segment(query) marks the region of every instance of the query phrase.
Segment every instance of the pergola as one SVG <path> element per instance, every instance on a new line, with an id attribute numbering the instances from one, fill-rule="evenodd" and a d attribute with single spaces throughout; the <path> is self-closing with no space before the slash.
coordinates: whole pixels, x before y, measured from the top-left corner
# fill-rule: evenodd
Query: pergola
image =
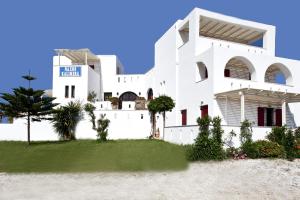
<path id="1" fill-rule="evenodd" d="M 233 90 L 225 92 L 223 92 L 215 94 L 216 99 L 217 98 L 225 98 L 229 97 L 233 99 L 237 99 L 240 100 L 241 108 L 241 122 L 245 120 L 245 99 L 249 100 L 250 101 L 256 101 L 274 104 L 281 104 L 282 110 L 282 125 L 286 124 L 286 107 L 287 103 L 291 103 L 300 102 L 300 94 L 296 93 L 277 91 L 265 90 L 261 89 L 245 88 L 240 88 L 242 89 Z"/>
<path id="2" fill-rule="evenodd" d="M 202 36 L 214 38 L 224 40 L 240 43 L 245 44 L 250 44 L 262 38 L 263 38 L 265 31 L 261 30 L 251 27 L 244 26 L 231 23 L 203 16 L 201 16 L 200 21 L 200 35 Z"/>
<path id="3" fill-rule="evenodd" d="M 58 54 L 59 58 L 59 66 L 60 64 L 60 56 L 64 56 L 68 58 L 73 62 L 71 63 L 77 64 L 81 64 L 88 65 L 88 61 L 94 62 L 98 62 L 100 61 L 98 57 L 89 50 L 90 49 L 84 48 L 86 49 L 76 49 L 78 50 L 70 49 L 55 49 L 55 52 Z"/>

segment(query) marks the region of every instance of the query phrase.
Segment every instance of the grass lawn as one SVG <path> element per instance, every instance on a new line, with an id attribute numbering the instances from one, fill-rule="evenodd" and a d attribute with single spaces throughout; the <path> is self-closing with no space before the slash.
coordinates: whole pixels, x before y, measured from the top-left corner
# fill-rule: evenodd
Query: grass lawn
<path id="1" fill-rule="evenodd" d="M 93 140 L 77 140 L 79 141 L 61 142 L 44 142 L 34 143 L 28 147 L 27 142 L 0 142 L 0 172 L 11 172 L 15 173 L 24 172 L 89 172 L 112 171 L 127 171 L 168 170 L 180 170 L 185 169 L 188 165 L 183 147 L 157 140 L 121 140 L 109 141 L 105 143 L 100 143 Z"/>

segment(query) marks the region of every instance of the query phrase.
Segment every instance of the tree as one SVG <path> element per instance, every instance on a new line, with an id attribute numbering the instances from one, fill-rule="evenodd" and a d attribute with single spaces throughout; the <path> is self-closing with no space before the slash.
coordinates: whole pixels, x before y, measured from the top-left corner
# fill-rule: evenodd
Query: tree
<path id="1" fill-rule="evenodd" d="M 90 102 L 95 103 L 96 101 L 97 94 L 93 91 L 89 92 L 88 95 L 87 100 Z"/>
<path id="2" fill-rule="evenodd" d="M 27 118 L 27 136 L 28 144 L 30 144 L 30 133 L 31 121 L 51 120 L 49 116 L 53 111 L 53 107 L 59 104 L 52 103 L 55 98 L 52 97 L 44 96 L 44 90 L 35 90 L 31 88 L 30 83 L 31 81 L 37 79 L 33 77 L 29 75 L 23 76 L 24 79 L 28 80 L 29 86 L 27 89 L 23 87 L 14 88 L 12 94 L 6 93 L 1 93 L 1 98 L 5 101 L 0 103 L 0 108 L 5 116 L 7 116 L 12 119 L 13 118 Z"/>
<path id="3" fill-rule="evenodd" d="M 162 114 L 163 118 L 163 128 L 165 128 L 165 122 L 166 112 L 171 111 L 175 106 L 175 104 L 172 98 L 168 96 L 164 95 L 162 95 L 157 98 L 150 101 L 148 106 L 148 110 L 155 116 L 156 113 Z M 153 123 L 154 122 L 155 123 L 156 119 L 155 121 L 155 117 L 153 117 L 151 118 L 154 119 Z M 164 138 L 164 129 L 163 131 L 163 140 Z M 154 126 L 153 126 L 154 128 L 156 127 Z"/>
<path id="4" fill-rule="evenodd" d="M 96 130 L 97 130 L 97 136 L 99 140 L 103 142 L 107 141 L 108 129 L 107 129 L 110 123 L 110 120 L 105 118 L 105 115 L 102 114 L 100 117 L 100 119 L 98 119 L 97 124 L 98 126 Z"/>
<path id="5" fill-rule="evenodd" d="M 52 122 L 55 130 L 63 140 L 71 140 L 76 139 L 75 134 L 76 127 L 78 123 L 82 118 L 82 110 L 80 102 L 70 102 L 65 106 L 61 106 L 54 111 Z"/>
<path id="6" fill-rule="evenodd" d="M 96 123 L 95 121 L 96 117 L 94 113 L 94 112 L 96 108 L 93 104 L 89 103 L 88 103 L 84 105 L 84 109 L 88 114 L 90 118 L 90 122 L 92 122 L 92 127 L 95 131 L 96 129 Z"/>

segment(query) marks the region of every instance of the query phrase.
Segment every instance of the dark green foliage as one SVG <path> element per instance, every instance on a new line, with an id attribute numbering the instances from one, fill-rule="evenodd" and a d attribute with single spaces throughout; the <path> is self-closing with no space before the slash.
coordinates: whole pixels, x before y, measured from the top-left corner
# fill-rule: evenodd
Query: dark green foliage
<path id="1" fill-rule="evenodd" d="M 109 119 L 105 119 L 105 115 L 101 115 L 99 120 L 97 122 L 98 127 L 97 128 L 97 136 L 99 140 L 103 142 L 107 141 L 108 130 L 107 129 L 109 125 L 110 121 Z"/>
<path id="2" fill-rule="evenodd" d="M 205 137 L 209 137 L 210 133 L 209 126 L 210 126 L 211 118 L 207 116 L 203 118 L 197 118 L 197 122 L 199 127 L 199 131 L 198 138 L 201 134 L 201 138 L 202 136 Z"/>
<path id="3" fill-rule="evenodd" d="M 13 118 L 27 118 L 27 132 L 28 142 L 30 145 L 30 127 L 31 121 L 50 120 L 49 115 L 52 114 L 53 108 L 59 104 L 52 103 L 55 98 L 44 96 L 44 90 L 35 90 L 30 87 L 30 81 L 37 79 L 29 75 L 22 77 L 29 81 L 29 88 L 20 87 L 18 88 L 14 88 L 12 94 L 6 93 L 2 93 L 0 99 L 1 97 L 4 101 L 0 103 L 0 109 L 3 113 L 6 116 L 13 120 Z"/>
<path id="4" fill-rule="evenodd" d="M 285 151 L 286 157 L 289 160 L 293 160 L 296 156 L 297 158 L 297 137 L 299 137 L 299 134 L 300 130 L 298 129 L 297 128 L 293 134 L 293 131 L 289 129 L 285 126 L 281 126 L 283 127 L 276 127 L 272 128 L 272 131 L 267 135 L 267 139 L 273 142 L 275 142 L 283 146 Z"/>
<path id="5" fill-rule="evenodd" d="M 52 121 L 54 128 L 54 129 L 59 135 L 61 139 L 67 140 L 71 140 L 76 139 L 75 134 L 75 130 L 78 123 L 82 118 L 82 110 L 80 102 L 69 102 L 66 106 L 61 106 L 55 110 Z"/>
<path id="6" fill-rule="evenodd" d="M 254 143 L 250 141 L 248 141 L 244 142 L 241 146 L 241 150 L 244 155 L 245 153 L 247 157 L 252 158 L 258 158 L 259 154 L 259 153 L 256 147 L 255 143 Z"/>
<path id="7" fill-rule="evenodd" d="M 290 130 L 288 130 L 286 134 L 286 136 L 283 140 L 283 144 L 286 154 L 286 158 L 289 160 L 294 160 L 294 159 L 296 156 L 296 149 L 295 136 L 294 136 L 292 131 Z"/>
<path id="8" fill-rule="evenodd" d="M 214 139 L 218 144 L 222 144 L 223 143 L 222 140 L 222 136 L 224 132 L 221 126 L 221 119 L 220 117 L 216 117 L 214 118 L 213 118 L 211 122 L 212 122 L 212 125 L 213 127 L 211 131 L 212 133 L 212 135 Z"/>
<path id="9" fill-rule="evenodd" d="M 267 135 L 267 139 L 270 141 L 278 143 L 279 145 L 283 145 L 284 139 L 286 134 L 287 128 L 286 126 L 281 126 L 283 127 L 273 127 L 270 133 Z"/>
<path id="10" fill-rule="evenodd" d="M 225 153 L 221 145 L 216 141 L 212 138 L 204 137 L 200 137 L 196 139 L 196 142 L 193 149 L 193 154 L 192 159 L 195 160 L 221 160 L 225 158 Z"/>
<path id="11" fill-rule="evenodd" d="M 242 122 L 241 121 L 240 136 L 240 140 L 241 144 L 244 144 L 246 142 L 252 142 L 252 123 L 248 120 L 247 119 Z"/>
<path id="12" fill-rule="evenodd" d="M 255 146 L 257 150 L 258 154 L 257 156 L 260 158 L 284 158 L 285 154 L 284 148 L 280 145 L 278 143 L 264 140 L 260 140 L 253 143 Z"/>
<path id="13" fill-rule="evenodd" d="M 96 108 L 93 104 L 89 103 L 88 103 L 84 105 L 84 109 L 88 114 L 90 118 L 90 122 L 92 123 L 92 127 L 95 131 L 96 129 L 96 120 L 95 122 L 96 117 L 94 113 L 94 112 Z"/>
<path id="14" fill-rule="evenodd" d="M 212 119 L 208 117 L 203 117 L 205 118 L 199 118 L 198 117 L 197 122 L 199 126 L 199 132 L 198 136 L 195 141 L 195 143 L 189 151 L 188 154 L 188 159 L 191 160 L 221 160 L 225 158 L 225 153 L 223 149 L 223 144 L 221 140 L 220 142 L 220 138 L 222 138 L 223 131 L 220 126 L 220 118 L 216 118 Z M 209 127 L 212 122 L 213 127 L 212 130 L 209 130 Z"/>

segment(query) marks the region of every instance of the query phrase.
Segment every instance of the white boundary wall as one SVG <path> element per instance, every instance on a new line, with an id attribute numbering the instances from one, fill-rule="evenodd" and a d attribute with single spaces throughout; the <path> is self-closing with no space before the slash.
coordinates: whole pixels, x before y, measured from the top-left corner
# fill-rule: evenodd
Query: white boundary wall
<path id="1" fill-rule="evenodd" d="M 172 143 L 181 144 L 185 145 L 186 144 L 193 144 L 199 132 L 199 128 L 196 124 L 191 126 L 186 126 L 166 127 L 165 130 L 165 140 Z M 228 133 L 232 130 L 238 135 L 232 139 L 233 142 L 235 147 L 241 146 L 240 145 L 239 137 L 240 131 L 240 127 L 236 126 L 235 127 L 231 126 L 222 126 L 224 133 L 223 139 L 227 138 L 228 137 Z M 252 135 L 253 140 L 262 140 L 266 138 L 267 133 L 271 131 L 271 128 L 267 127 L 253 127 L 253 137 Z"/>
<path id="2" fill-rule="evenodd" d="M 100 114 L 106 114 L 106 117 L 111 120 L 108 130 L 108 139 L 143 139 L 147 138 L 150 134 L 151 130 L 151 126 L 149 113 L 147 110 L 135 111 L 112 110 L 110 111 L 94 111 L 97 118 L 96 121 L 100 116 Z M 0 140 L 27 141 L 27 128 L 26 121 L 22 119 L 17 119 L 19 120 L 15 120 L 13 124 L 0 124 Z M 57 134 L 54 130 L 52 124 L 48 121 L 44 121 L 40 122 L 31 122 L 31 141 L 51 141 L 59 139 Z M 92 124 L 89 119 L 89 118 L 85 113 L 84 119 L 81 121 L 79 123 L 76 130 L 76 139 L 96 139 L 97 132 L 92 129 Z M 143 114 L 143 119 L 140 118 Z"/>

